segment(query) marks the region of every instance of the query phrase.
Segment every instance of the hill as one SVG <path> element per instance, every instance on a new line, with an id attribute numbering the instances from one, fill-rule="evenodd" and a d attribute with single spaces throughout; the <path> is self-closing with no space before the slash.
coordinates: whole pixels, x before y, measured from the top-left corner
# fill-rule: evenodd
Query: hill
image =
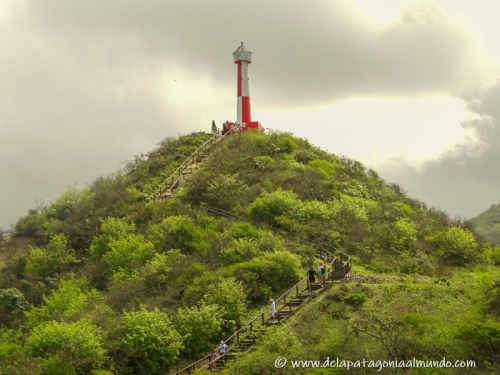
<path id="1" fill-rule="evenodd" d="M 489 209 L 470 220 L 475 224 L 475 225 L 479 234 L 480 234 L 497 246 L 500 246 L 500 204 L 493 204 Z"/>
<path id="2" fill-rule="evenodd" d="M 316 261 L 319 244 L 332 252 L 341 251 L 353 256 L 356 275 L 352 282 L 332 287 L 285 327 L 275 328 L 252 353 L 228 364 L 228 374 L 291 373 L 290 367 L 276 369 L 273 362 L 278 355 L 289 355 L 300 360 L 339 356 L 355 359 L 374 358 L 471 359 L 477 361 L 477 373 L 487 374 L 499 364 L 500 344 L 498 254 L 476 234 L 470 222 L 452 221 L 443 213 L 407 196 L 400 186 L 388 183 L 356 161 L 327 153 L 303 140 L 284 133 L 264 134 L 251 132 L 231 135 L 162 203 L 154 199 L 166 179 L 211 135 L 202 133 L 162 141 L 155 150 L 136 158 L 112 177 L 99 177 L 86 188 L 68 190 L 52 203 L 35 208 L 15 225 L 16 233 L 2 249 L 5 264 L 0 277 L 0 317 L 1 321 L 0 370 L 1 374 L 165 374 L 207 354 L 219 341 L 232 333 L 270 300 L 295 284 Z M 299 369 L 293 373 L 309 373 L 311 369 Z"/>

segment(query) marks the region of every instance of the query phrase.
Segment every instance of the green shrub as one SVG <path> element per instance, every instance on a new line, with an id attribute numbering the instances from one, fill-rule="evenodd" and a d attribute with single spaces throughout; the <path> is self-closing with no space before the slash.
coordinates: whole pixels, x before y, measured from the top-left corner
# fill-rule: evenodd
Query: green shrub
<path id="1" fill-rule="evenodd" d="M 129 313 L 125 313 L 122 319 L 122 337 L 120 341 L 120 347 L 123 352 L 124 356 L 125 365 L 135 373 L 146 374 L 160 374 L 164 372 L 166 368 L 178 359 L 180 351 L 183 347 L 181 335 L 174 329 L 167 314 L 161 312 L 157 309 L 150 312 L 142 305 L 140 310 Z"/>
<path id="2" fill-rule="evenodd" d="M 0 294 L 0 306 L 3 306 L 8 312 L 12 312 L 17 310 L 21 311 L 25 310 L 28 306 L 28 304 L 22 292 L 15 288 L 8 289 L 4 289 Z"/>
<path id="3" fill-rule="evenodd" d="M 443 234 L 439 234 L 437 237 L 437 241 L 440 246 L 438 251 L 441 259 L 455 265 L 462 265 L 475 263 L 481 256 L 481 252 L 478 249 L 478 245 L 473 235 L 470 231 L 457 227 L 452 227 Z"/>
<path id="4" fill-rule="evenodd" d="M 394 248 L 400 251 L 403 251 L 412 249 L 414 244 L 417 240 L 417 231 L 415 223 L 414 223 L 408 219 L 399 218 L 394 225 L 391 235 L 391 243 Z"/>
<path id="5" fill-rule="evenodd" d="M 70 279 L 62 282 L 57 290 L 52 291 L 48 297 L 42 297 L 45 303 L 41 306 L 33 308 L 24 314 L 27 316 L 26 326 L 31 327 L 35 327 L 41 324 L 52 320 L 71 319 L 79 317 L 82 313 L 95 307 L 99 299 L 98 293 L 95 289 L 91 289 L 90 285 L 87 280 L 83 279 L 78 280 Z"/>
<path id="6" fill-rule="evenodd" d="M 254 228 L 251 224 L 247 223 L 234 223 L 229 230 L 230 235 L 235 239 L 245 238 L 247 239 L 254 238 L 258 238 L 259 236 L 259 231 Z"/>
<path id="7" fill-rule="evenodd" d="M 156 252 L 152 243 L 145 241 L 144 237 L 140 235 L 129 234 L 124 238 L 116 240 L 112 240 L 109 244 L 109 251 L 103 255 L 103 259 L 109 267 L 111 274 L 119 273 L 120 269 L 129 267 L 134 262 L 143 265 L 155 256 Z"/>
<path id="8" fill-rule="evenodd" d="M 209 285 L 207 293 L 203 297 L 204 302 L 209 305 L 215 304 L 221 307 L 223 312 L 221 317 L 228 321 L 231 320 L 238 324 L 241 322 L 241 318 L 246 314 L 247 296 L 242 283 L 233 278 L 223 278 L 214 283 Z"/>
<path id="9" fill-rule="evenodd" d="M 275 217 L 284 215 L 288 217 L 293 217 L 295 211 L 302 206 L 302 202 L 294 192 L 279 189 L 272 193 L 263 193 L 260 198 L 255 199 L 255 200 L 250 207 L 249 212 L 249 216 L 258 219 L 271 223 L 276 224 Z"/>
<path id="10" fill-rule="evenodd" d="M 500 323 L 492 320 L 489 320 L 485 322 L 473 322 L 464 324 L 458 329 L 457 337 L 463 340 L 465 345 L 470 351 L 471 359 L 476 359 L 489 366 L 493 366 L 496 368 L 500 362 Z"/>
<path id="11" fill-rule="evenodd" d="M 38 213 L 38 210 L 30 210 L 28 215 L 23 218 L 19 219 L 14 228 L 16 233 L 21 235 L 32 236 L 43 236 L 45 232 L 44 231 L 44 225 L 47 221 L 47 218 L 42 214 Z"/>
<path id="12" fill-rule="evenodd" d="M 263 170 L 267 170 L 271 169 L 274 163 L 274 161 L 270 156 L 264 155 L 266 156 L 259 156 L 254 158 L 253 160 L 253 164 L 256 169 Z"/>
<path id="13" fill-rule="evenodd" d="M 67 270 L 71 264 L 77 263 L 81 262 L 74 256 L 74 250 L 67 248 L 67 244 L 68 238 L 63 235 L 54 235 L 45 249 L 41 249 L 37 247 L 30 247 L 29 254 L 26 260 L 25 270 L 27 275 L 43 279 L 52 276 L 57 273 L 62 272 Z"/>
<path id="14" fill-rule="evenodd" d="M 287 251 L 277 251 L 274 253 L 267 253 L 247 262 L 237 264 L 235 268 L 235 273 L 242 282 L 252 290 L 251 295 L 254 299 L 265 299 L 269 297 L 269 292 L 283 289 L 292 285 L 300 279 L 300 274 L 301 262 L 298 256 Z"/>
<path id="15" fill-rule="evenodd" d="M 297 149 L 297 145 L 295 144 L 293 136 L 289 135 L 283 135 L 279 137 L 279 141 L 278 145 L 279 147 L 283 152 L 290 153 Z"/>
<path id="16" fill-rule="evenodd" d="M 221 249 L 220 255 L 222 260 L 225 264 L 233 264 L 250 260 L 262 254 L 261 250 L 260 250 L 257 242 L 253 240 L 243 239 L 239 239 L 231 242 L 228 246 Z"/>
<path id="17" fill-rule="evenodd" d="M 240 197 L 245 195 L 248 187 L 237 174 L 232 175 L 224 175 L 218 176 L 208 182 L 205 195 L 208 206 L 217 207 L 224 209 L 229 209 L 233 208 L 233 202 L 238 201 Z"/>
<path id="18" fill-rule="evenodd" d="M 54 321 L 43 324 L 34 328 L 26 341 L 30 345 L 33 355 L 48 359 L 53 356 L 58 355 L 64 359 L 62 362 L 71 365 L 79 374 L 88 373 L 91 369 L 100 367 L 106 358 L 106 352 L 103 348 L 104 337 L 100 329 L 84 319 L 71 323 L 59 323 Z"/>
<path id="19" fill-rule="evenodd" d="M 160 290 L 161 288 L 166 286 L 169 281 L 171 282 L 183 269 L 183 267 L 187 265 L 187 260 L 185 255 L 181 254 L 179 250 L 171 250 L 163 254 L 155 254 L 151 260 L 147 262 L 145 266 L 141 270 L 143 278 L 147 288 L 151 290 Z"/>
<path id="20" fill-rule="evenodd" d="M 210 244 L 206 237 L 205 231 L 195 224 L 194 220 L 186 216 L 173 216 L 167 218 L 160 224 L 152 226 L 149 232 L 150 238 L 156 249 L 160 251 L 166 251 L 170 249 L 178 249 L 185 253 L 196 253 L 204 255 Z"/>
<path id="21" fill-rule="evenodd" d="M 182 336 L 184 348 L 183 353 L 191 358 L 196 358 L 200 356 L 208 354 L 210 350 L 217 346 L 218 341 L 222 338 L 222 328 L 224 321 L 222 317 L 224 310 L 220 306 L 214 305 L 206 305 L 202 304 L 199 308 L 195 307 L 183 309 L 179 309 L 176 319 L 176 326 L 177 330 Z"/>
<path id="22" fill-rule="evenodd" d="M 319 173 L 324 177 L 327 178 L 331 177 L 330 178 L 334 176 L 336 172 L 337 166 L 332 163 L 325 160 L 313 160 L 309 162 L 308 161 L 307 167 Z"/>
<path id="23" fill-rule="evenodd" d="M 356 293 L 352 294 L 352 293 L 345 296 L 344 299 L 345 302 L 350 304 L 354 306 L 355 307 L 359 307 L 366 302 L 368 298 L 365 294 L 358 290 Z"/>
<path id="24" fill-rule="evenodd" d="M 112 217 L 110 217 L 104 220 L 100 219 L 101 224 L 100 233 L 98 236 L 93 239 L 89 252 L 97 259 L 102 257 L 111 250 L 110 245 L 113 241 L 121 240 L 124 239 L 135 231 L 135 225 L 127 223 L 125 220 Z"/>

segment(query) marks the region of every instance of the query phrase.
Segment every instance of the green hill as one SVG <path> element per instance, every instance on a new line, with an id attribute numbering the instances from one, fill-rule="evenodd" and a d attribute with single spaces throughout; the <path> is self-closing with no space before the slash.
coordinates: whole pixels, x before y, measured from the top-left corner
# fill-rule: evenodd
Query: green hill
<path id="1" fill-rule="evenodd" d="M 328 153 L 290 134 L 250 132 L 228 136 L 178 187 L 171 198 L 159 203 L 155 199 L 165 180 L 211 135 L 202 133 L 162 141 L 155 150 L 136 158 L 112 177 L 100 177 L 83 189 L 70 189 L 53 202 L 33 209 L 15 225 L 16 234 L 1 245 L 4 264 L 0 278 L 0 374 L 167 374 L 205 355 L 275 297 L 295 284 L 315 262 L 319 244 L 332 252 L 342 251 L 353 256 L 355 280 L 332 287 L 287 323 L 262 339 L 253 352 L 229 363 L 228 374 L 300 373 L 339 374 L 345 370 L 332 369 L 312 370 L 273 367 L 276 356 L 307 360 L 332 358 L 388 360 L 393 359 L 476 360 L 476 373 L 490 374 L 500 363 L 499 255 L 475 233 L 470 222 L 452 221 L 442 212 L 406 195 L 400 186 L 388 183 L 356 161 Z M 438 373 L 409 370 L 409 374 Z M 365 373 L 377 373 L 376 369 L 364 369 Z M 392 368 L 383 373 L 401 373 Z"/>
<path id="2" fill-rule="evenodd" d="M 470 220 L 476 225 L 478 233 L 485 237 L 489 241 L 490 241 L 497 246 L 500 246 L 500 204 L 493 204 L 489 209 Z"/>

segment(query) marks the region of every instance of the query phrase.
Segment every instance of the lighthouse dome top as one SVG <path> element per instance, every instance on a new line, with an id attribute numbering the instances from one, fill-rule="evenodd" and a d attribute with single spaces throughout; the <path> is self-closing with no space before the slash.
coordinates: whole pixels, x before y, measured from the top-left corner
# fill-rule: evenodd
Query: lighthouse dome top
<path id="1" fill-rule="evenodd" d="M 241 41 L 241 45 L 237 48 L 233 54 L 234 56 L 234 62 L 236 63 L 240 61 L 247 61 L 247 62 L 251 63 L 252 59 L 251 54 L 252 56 L 252 52 L 245 47 L 243 41 Z"/>

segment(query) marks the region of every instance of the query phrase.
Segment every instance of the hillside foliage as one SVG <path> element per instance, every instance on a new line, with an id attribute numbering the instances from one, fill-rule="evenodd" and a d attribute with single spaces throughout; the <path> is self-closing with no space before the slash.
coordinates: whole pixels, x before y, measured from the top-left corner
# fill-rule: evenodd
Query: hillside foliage
<path id="1" fill-rule="evenodd" d="M 475 224 L 478 232 L 488 240 L 497 246 L 500 246 L 500 204 L 493 204 L 489 209 L 470 220 Z"/>
<path id="2" fill-rule="evenodd" d="M 165 374 L 192 359 L 198 359 L 231 334 L 270 299 L 294 285 L 315 261 L 316 246 L 291 239 L 285 235 L 317 241 L 334 253 L 339 249 L 353 256 L 356 271 L 394 280 L 387 285 L 348 284 L 331 289 L 321 303 L 311 304 L 291 327 L 277 329 L 254 353 L 232 363 L 228 373 L 240 374 L 278 372 L 271 363 L 279 354 L 307 358 L 337 355 L 354 358 L 427 357 L 454 356 L 458 359 L 475 359 L 484 373 L 500 364 L 499 277 L 496 266 L 500 261 L 500 253 L 476 233 L 472 223 L 450 219 L 444 213 L 406 195 L 400 186 L 386 182 L 374 171 L 349 158 L 330 154 L 290 134 L 245 132 L 227 138 L 175 192 L 174 198 L 155 203 L 154 196 L 164 181 L 210 134 L 200 133 L 162 141 L 154 151 L 137 157 L 112 177 L 100 177 L 82 189 L 71 189 L 49 204 L 34 208 L 16 224 L 0 279 L 0 374 Z M 395 334 L 399 339 L 391 347 L 362 333 L 358 327 L 365 327 L 380 336 Z M 228 212 L 237 220 L 215 213 Z"/>

